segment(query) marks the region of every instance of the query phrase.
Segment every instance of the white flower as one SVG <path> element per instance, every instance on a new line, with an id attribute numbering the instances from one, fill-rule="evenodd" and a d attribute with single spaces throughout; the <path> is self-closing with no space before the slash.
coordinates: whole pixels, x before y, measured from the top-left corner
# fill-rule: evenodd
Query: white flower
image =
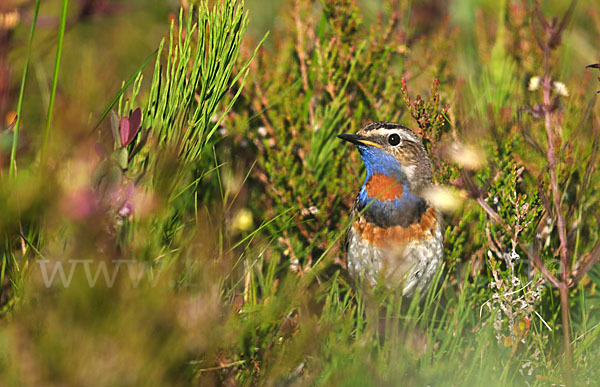
<path id="1" fill-rule="evenodd" d="M 528 87 L 530 91 L 534 91 L 538 89 L 540 85 L 541 79 L 539 76 L 533 76 L 532 78 L 531 76 L 529 83 L 529 87 Z"/>
<path id="2" fill-rule="evenodd" d="M 520 257 L 518 253 L 513 249 L 510 254 L 510 259 L 514 261 L 518 260 Z"/>
<path id="3" fill-rule="evenodd" d="M 553 85 L 556 93 L 563 96 L 568 97 L 569 95 L 568 89 L 567 88 L 565 84 L 561 82 L 554 82 Z"/>

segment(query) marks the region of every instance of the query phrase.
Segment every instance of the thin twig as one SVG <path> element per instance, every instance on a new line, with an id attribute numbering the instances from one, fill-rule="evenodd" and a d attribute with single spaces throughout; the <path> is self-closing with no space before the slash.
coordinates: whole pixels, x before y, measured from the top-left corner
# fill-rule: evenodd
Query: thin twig
<path id="1" fill-rule="evenodd" d="M 568 10 L 564 15 L 558 27 L 555 21 L 548 23 L 538 5 L 534 7 L 545 34 L 545 40 L 541 47 L 544 53 L 544 75 L 542 83 L 542 90 L 544 121 L 547 141 L 547 153 L 548 169 L 550 177 L 550 186 L 552 194 L 552 203 L 557 226 L 560 243 L 559 247 L 562 269 L 562 277 L 558 286 L 560 293 L 561 316 L 563 324 L 563 336 L 565 355 L 565 381 L 567 385 L 572 386 L 572 359 L 570 339 L 569 308 L 569 281 L 571 277 L 572 263 L 572 258 L 569 254 L 567 240 L 567 234 L 564 217 L 561 207 L 561 195 L 557 179 L 556 145 L 558 140 L 553 126 L 552 117 L 554 106 L 552 98 L 553 81 L 550 74 L 550 52 L 560 44 L 562 32 L 570 19 L 577 1 L 573 0 Z M 541 40 L 537 36 L 538 44 Z"/>
<path id="2" fill-rule="evenodd" d="M 574 276 L 573 281 L 575 283 L 581 279 L 600 259 L 600 237 L 594 246 L 589 254 L 589 257 L 585 263 L 582 267 L 578 269 Z M 600 215 L 594 212 L 599 229 L 600 227 Z"/>
<path id="3" fill-rule="evenodd" d="M 220 366 L 209 367 L 207 368 L 197 370 L 197 372 L 207 372 L 216 371 L 232 367 L 246 363 L 245 362 L 245 360 L 240 360 L 230 363 L 224 364 Z"/>

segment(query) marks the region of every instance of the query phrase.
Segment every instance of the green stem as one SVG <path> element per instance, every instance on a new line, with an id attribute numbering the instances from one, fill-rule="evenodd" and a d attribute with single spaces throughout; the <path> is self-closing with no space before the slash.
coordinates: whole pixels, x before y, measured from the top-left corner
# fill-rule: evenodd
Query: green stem
<path id="1" fill-rule="evenodd" d="M 569 289 L 567 284 L 564 283 L 559 287 L 561 303 L 561 314 L 563 326 L 563 343 L 565 354 L 565 361 L 564 365 L 565 371 L 565 383 L 568 387 L 573 386 L 572 359 L 572 352 L 570 338 L 569 296 Z"/>
<path id="2" fill-rule="evenodd" d="M 42 146 L 40 163 L 43 164 L 45 159 L 45 155 L 49 136 L 52 119 L 54 103 L 58 80 L 63 43 L 66 25 L 68 4 L 68 0 L 62 0 L 62 8 L 59 32 L 57 49 L 53 79 L 52 89 L 51 91 L 47 116 L 46 124 Z"/>
<path id="3" fill-rule="evenodd" d="M 40 0 L 36 0 L 31 28 L 29 38 L 26 61 L 22 77 L 17 107 L 17 119 L 14 128 L 9 170 L 10 177 L 15 176 L 17 172 L 15 159 L 18 141 L 18 134 L 22 113 L 22 109 L 26 80 L 31 56 L 33 39 L 35 32 L 38 15 L 39 14 Z"/>

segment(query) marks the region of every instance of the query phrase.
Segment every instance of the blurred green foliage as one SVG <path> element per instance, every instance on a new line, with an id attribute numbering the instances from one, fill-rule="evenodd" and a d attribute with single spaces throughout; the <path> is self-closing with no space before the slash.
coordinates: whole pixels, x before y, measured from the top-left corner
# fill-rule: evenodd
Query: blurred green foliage
<path id="1" fill-rule="evenodd" d="M 538 48 L 533 4 L 517 1 L 250 1 L 117 2 L 71 1 L 47 165 L 39 166 L 60 2 L 43 2 L 25 95 L 15 175 L 9 178 L 6 148 L 0 148 L 0 229 L 1 277 L 0 380 L 7 385 L 74 384 L 333 385 L 558 384 L 565 380 L 559 296 L 529 259 L 529 248 L 539 243 L 539 254 L 549 272 L 560 276 L 559 239 L 549 203 L 545 127 L 540 115 L 541 91 L 530 86 L 532 76 L 544 76 L 544 52 Z M 420 299 L 403 299 L 395 288 L 358 289 L 345 274 L 343 242 L 351 204 L 361 184 L 362 165 L 358 153 L 334 137 L 377 120 L 399 121 L 422 136 L 432 159 L 436 184 L 452 187 L 454 209 L 445 215 L 445 263 L 430 291 Z M 598 122 L 595 73 L 583 68 L 598 59 L 600 7 L 592 0 L 579 2 L 548 68 L 552 77 L 566 86 L 568 96 L 555 91 L 552 115 L 559 138 L 558 181 L 576 273 L 592 254 L 599 235 L 594 212 L 600 197 L 596 166 Z M 597 264 L 572 287 L 569 302 L 575 384 L 592 384 L 599 378 L 600 268 Z M 6 34 L 12 86 L 7 104 L 0 106 L 3 131 L 16 105 L 17 76 L 23 69 L 29 7 L 19 8 L 22 21 Z M 544 1 L 541 13 L 563 15 L 568 5 Z M 91 132 L 99 116 L 110 111 L 112 99 L 117 102 L 97 131 Z M 500 216 L 501 225 L 482 209 L 482 202 Z M 134 81 L 121 95 L 116 94 L 126 79 Z M 155 49 L 152 65 L 138 69 Z"/>

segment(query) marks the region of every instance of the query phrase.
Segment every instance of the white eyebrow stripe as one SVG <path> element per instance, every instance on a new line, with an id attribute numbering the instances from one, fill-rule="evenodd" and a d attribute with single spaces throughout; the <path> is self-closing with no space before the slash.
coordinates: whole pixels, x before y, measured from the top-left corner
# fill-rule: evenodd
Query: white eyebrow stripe
<path id="1" fill-rule="evenodd" d="M 403 140 L 413 142 L 419 142 L 418 138 L 415 134 L 408 133 L 406 129 L 402 129 L 394 128 L 390 129 L 382 128 L 377 129 L 368 131 L 368 136 L 376 135 L 380 135 L 386 137 L 391 134 L 395 133 L 399 135 L 400 139 Z"/>

